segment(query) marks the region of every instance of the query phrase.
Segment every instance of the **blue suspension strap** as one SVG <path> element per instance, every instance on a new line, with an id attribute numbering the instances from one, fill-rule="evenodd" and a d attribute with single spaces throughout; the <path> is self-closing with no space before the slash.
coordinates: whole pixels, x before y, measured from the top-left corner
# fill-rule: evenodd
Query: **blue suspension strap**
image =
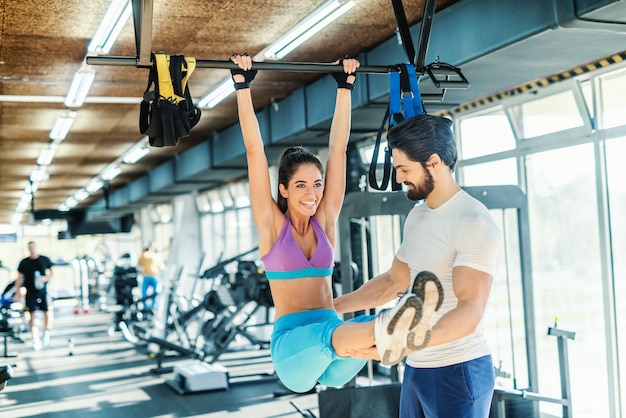
<path id="1" fill-rule="evenodd" d="M 376 190 L 386 190 L 391 180 L 391 190 L 396 191 L 401 189 L 401 185 L 395 181 L 395 169 L 392 168 L 391 159 L 391 153 L 388 147 L 385 150 L 383 173 L 383 178 L 379 185 L 376 177 L 377 165 L 382 134 L 386 127 L 387 131 L 401 122 L 405 119 L 422 114 L 424 114 L 421 95 L 419 89 L 418 80 L 415 68 L 412 64 L 398 64 L 399 71 L 394 71 L 390 72 L 390 95 L 389 104 L 381 125 L 378 131 L 369 170 L 369 179 L 370 187 Z"/>
<path id="2" fill-rule="evenodd" d="M 400 72 L 395 72 L 390 74 L 390 111 L 393 127 L 403 120 L 423 113 L 422 100 L 419 88 L 415 67 L 410 64 L 399 64 Z"/>

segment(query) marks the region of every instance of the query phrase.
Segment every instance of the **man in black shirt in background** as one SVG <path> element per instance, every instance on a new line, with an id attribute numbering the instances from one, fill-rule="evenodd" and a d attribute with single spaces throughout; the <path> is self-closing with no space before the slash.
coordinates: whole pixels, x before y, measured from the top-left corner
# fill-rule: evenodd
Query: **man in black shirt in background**
<path id="1" fill-rule="evenodd" d="M 15 284 L 16 292 L 14 299 L 15 303 L 19 301 L 21 297 L 20 287 L 24 286 L 26 290 L 25 305 L 24 309 L 29 322 L 29 328 L 31 332 L 33 340 L 33 349 L 37 350 L 41 348 L 41 345 L 47 346 L 50 340 L 49 331 L 52 321 L 52 304 L 48 296 L 47 285 L 53 274 L 52 269 L 53 264 L 49 258 L 38 254 L 36 243 L 32 241 L 28 242 L 29 257 L 23 258 L 18 267 L 18 277 Z M 40 336 L 39 331 L 35 325 L 34 316 L 36 310 L 42 310 L 44 318 L 44 326 L 43 335 Z"/>

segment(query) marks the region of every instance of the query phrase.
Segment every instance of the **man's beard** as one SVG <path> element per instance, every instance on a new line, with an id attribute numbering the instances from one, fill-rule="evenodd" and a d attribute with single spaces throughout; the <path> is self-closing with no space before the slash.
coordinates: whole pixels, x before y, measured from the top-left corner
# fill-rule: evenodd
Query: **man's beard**
<path id="1" fill-rule="evenodd" d="M 408 182 L 404 182 L 404 184 L 412 186 L 407 190 L 406 195 L 408 199 L 414 201 L 418 201 L 425 200 L 428 196 L 434 189 L 434 180 L 431 174 L 425 168 L 425 176 L 421 184 L 417 186 L 415 184 Z"/>

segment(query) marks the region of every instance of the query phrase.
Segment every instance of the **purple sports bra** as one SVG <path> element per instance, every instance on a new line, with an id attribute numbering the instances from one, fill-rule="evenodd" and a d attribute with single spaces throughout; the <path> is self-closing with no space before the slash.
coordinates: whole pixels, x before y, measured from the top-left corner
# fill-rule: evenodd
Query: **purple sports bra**
<path id="1" fill-rule="evenodd" d="M 309 219 L 317 238 L 317 247 L 310 260 L 305 256 L 293 237 L 292 230 L 292 225 L 289 219 L 285 216 L 285 221 L 277 240 L 271 250 L 261 258 L 265 268 L 266 277 L 270 280 L 280 280 L 310 277 L 326 277 L 332 274 L 334 263 L 334 252 L 331 244 L 328 238 L 318 220 L 314 216 Z"/>

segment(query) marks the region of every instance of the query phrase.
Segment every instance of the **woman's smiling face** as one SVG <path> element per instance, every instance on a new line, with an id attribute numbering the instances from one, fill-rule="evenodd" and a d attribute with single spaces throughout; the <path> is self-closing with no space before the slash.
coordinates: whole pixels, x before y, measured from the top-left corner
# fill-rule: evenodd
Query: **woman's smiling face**
<path id="1" fill-rule="evenodd" d="M 323 194 L 323 182 L 322 175 L 318 167 L 313 164 L 302 164 L 297 168 L 286 189 L 281 183 L 280 188 L 280 192 L 287 200 L 289 209 L 292 211 L 296 210 L 308 214 L 312 216 L 316 211 Z"/>

